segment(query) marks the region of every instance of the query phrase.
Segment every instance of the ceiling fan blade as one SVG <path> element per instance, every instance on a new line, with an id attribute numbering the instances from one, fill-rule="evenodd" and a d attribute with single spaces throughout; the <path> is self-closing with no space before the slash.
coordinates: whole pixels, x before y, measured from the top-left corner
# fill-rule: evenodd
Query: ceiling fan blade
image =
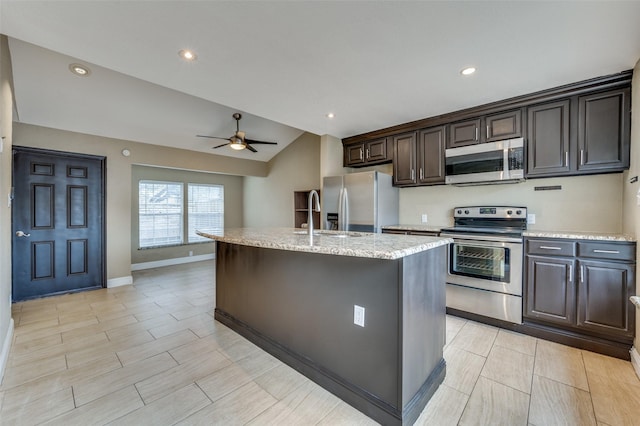
<path id="1" fill-rule="evenodd" d="M 255 153 L 259 152 L 258 151 L 250 145 L 248 144 L 246 144 L 246 149 L 247 149 Z"/>
<path id="2" fill-rule="evenodd" d="M 229 143 L 224 143 L 226 144 L 217 145 L 219 146 L 212 147 L 212 149 L 215 149 L 229 145 Z"/>
<path id="3" fill-rule="evenodd" d="M 202 135 L 196 135 L 196 137 L 209 138 L 216 139 L 232 141 L 231 140 L 230 138 L 226 138 L 214 136 Z"/>
<path id="4" fill-rule="evenodd" d="M 257 140 L 245 139 L 245 142 L 249 144 L 262 144 L 277 145 L 277 143 L 275 142 L 257 141 L 259 140 Z"/>

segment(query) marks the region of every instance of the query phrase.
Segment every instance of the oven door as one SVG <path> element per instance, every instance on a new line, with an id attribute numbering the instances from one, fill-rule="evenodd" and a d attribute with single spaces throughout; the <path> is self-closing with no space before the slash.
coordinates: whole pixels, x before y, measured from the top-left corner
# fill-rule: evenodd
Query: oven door
<path id="1" fill-rule="evenodd" d="M 454 284 L 518 296 L 522 296 L 522 265 L 523 245 L 521 239 L 495 236 L 441 234 L 454 239 L 453 243 L 449 245 L 447 283 Z"/>

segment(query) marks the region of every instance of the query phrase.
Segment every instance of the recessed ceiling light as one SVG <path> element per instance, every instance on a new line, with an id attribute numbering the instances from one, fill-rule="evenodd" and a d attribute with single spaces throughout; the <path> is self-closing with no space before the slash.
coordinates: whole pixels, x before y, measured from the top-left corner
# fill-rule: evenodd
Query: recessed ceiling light
<path id="1" fill-rule="evenodd" d="M 331 119 L 335 117 L 335 114 L 333 113 L 327 113 L 326 116 L 327 118 Z"/>
<path id="2" fill-rule="evenodd" d="M 185 60 L 189 61 L 193 61 L 197 59 L 197 55 L 193 51 L 185 49 L 183 49 L 178 52 L 179 56 Z"/>
<path id="3" fill-rule="evenodd" d="M 75 64 L 69 64 L 69 70 L 76 75 L 84 77 L 88 76 L 92 73 L 91 72 L 89 68 L 83 65 L 73 63 Z"/>
<path id="4" fill-rule="evenodd" d="M 460 72 L 461 74 L 466 76 L 475 73 L 476 69 L 475 67 L 469 67 L 462 69 Z"/>

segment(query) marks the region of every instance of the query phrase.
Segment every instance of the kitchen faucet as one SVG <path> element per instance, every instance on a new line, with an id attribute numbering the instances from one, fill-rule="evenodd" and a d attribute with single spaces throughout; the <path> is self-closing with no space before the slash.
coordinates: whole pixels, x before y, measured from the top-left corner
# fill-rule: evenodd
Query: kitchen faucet
<path id="1" fill-rule="evenodd" d="M 308 221 L 307 219 L 308 234 L 312 237 L 314 228 L 313 221 L 313 200 L 315 195 L 316 205 L 316 210 L 320 212 L 320 203 L 319 196 L 316 190 L 310 190 L 308 198 Z"/>

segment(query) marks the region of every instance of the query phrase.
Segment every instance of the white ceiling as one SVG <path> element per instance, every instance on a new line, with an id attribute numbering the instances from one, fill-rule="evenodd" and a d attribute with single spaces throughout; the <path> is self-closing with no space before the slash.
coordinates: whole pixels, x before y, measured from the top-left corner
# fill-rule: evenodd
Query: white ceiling
<path id="1" fill-rule="evenodd" d="M 640 58 L 640 1 L 467 1 L 47 1 L 0 0 L 0 31 L 10 38 L 19 121 L 61 129 L 208 152 L 217 142 L 194 137 L 195 133 L 230 137 L 236 128 L 231 113 L 243 112 L 241 126 L 248 138 L 279 141 L 278 147 L 258 146 L 259 154 L 222 148 L 214 153 L 267 161 L 304 131 L 344 137 L 632 68 Z M 89 78 L 74 77 L 67 68 L 72 61 L 88 64 L 93 72 Z M 183 63 L 176 53 L 185 47 L 197 51 L 198 61 Z M 475 75 L 463 78 L 458 72 L 469 64 L 479 69 Z M 325 118 L 328 111 L 337 114 L 334 119 Z"/>

